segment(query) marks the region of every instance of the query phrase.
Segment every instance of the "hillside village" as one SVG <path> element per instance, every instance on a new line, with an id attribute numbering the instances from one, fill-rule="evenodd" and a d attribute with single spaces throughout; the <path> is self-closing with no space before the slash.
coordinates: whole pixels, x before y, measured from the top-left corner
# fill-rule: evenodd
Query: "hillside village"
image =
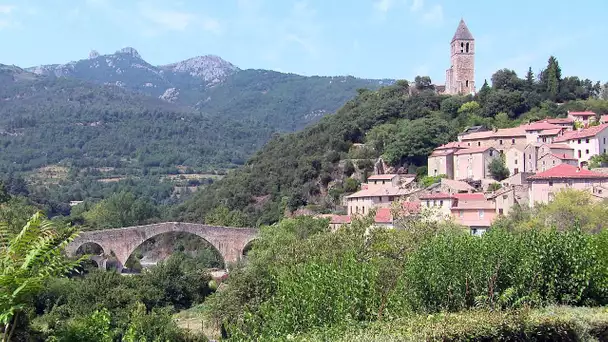
<path id="1" fill-rule="evenodd" d="M 608 147 L 608 115 L 599 116 L 592 112 L 569 112 L 567 118 L 546 119 L 512 128 L 491 130 L 480 127 L 473 127 L 459 135 L 457 140 L 438 147 L 428 156 L 428 175 L 438 181 L 427 188 L 420 187 L 412 174 L 382 174 L 382 168 L 376 168 L 376 174 L 369 177 L 360 190 L 343 198 L 348 215 L 323 215 L 329 217 L 333 228 L 350 221 L 354 216 L 365 215 L 375 210 L 375 225 L 390 227 L 394 226 L 393 216 L 410 215 L 420 215 L 425 212 L 435 219 L 446 219 L 471 228 L 471 234 L 479 235 L 486 231 L 497 217 L 509 214 L 515 205 L 531 207 L 539 203 L 548 203 L 558 191 L 569 188 L 587 191 L 598 200 L 608 197 L 608 174 L 588 169 L 590 157 L 605 153 Z M 498 158 L 502 159 L 509 172 L 509 177 L 499 182 L 492 178 L 490 168 L 491 161 Z M 398 205 L 398 215 L 394 205 Z"/>
<path id="2" fill-rule="evenodd" d="M 568 111 L 567 117 L 549 118 L 523 124 L 515 128 L 489 129 L 483 126 L 471 126 L 458 135 L 457 141 L 453 141 L 438 147 L 428 156 L 428 178 L 437 181 L 428 187 L 423 187 L 416 181 L 416 175 L 406 174 L 385 174 L 382 161 L 359 191 L 342 198 L 347 215 L 320 215 L 330 218 L 332 229 L 349 222 L 353 217 L 366 215 L 375 209 L 375 223 L 379 226 L 394 227 L 394 216 L 423 215 L 439 220 L 447 219 L 468 227 L 474 235 L 483 234 L 499 216 L 509 214 L 516 205 L 531 207 L 539 203 L 548 203 L 559 190 L 567 188 L 589 191 L 594 198 L 601 199 L 608 197 L 608 174 L 589 170 L 590 158 L 607 152 L 608 116 L 589 111 Z M 475 94 L 475 39 L 462 19 L 450 43 L 450 68 L 446 70 L 446 85 L 436 85 L 435 90 L 439 93 L 464 95 Z M 492 175 L 491 164 L 495 159 L 500 159 L 505 175 L 498 180 Z"/>

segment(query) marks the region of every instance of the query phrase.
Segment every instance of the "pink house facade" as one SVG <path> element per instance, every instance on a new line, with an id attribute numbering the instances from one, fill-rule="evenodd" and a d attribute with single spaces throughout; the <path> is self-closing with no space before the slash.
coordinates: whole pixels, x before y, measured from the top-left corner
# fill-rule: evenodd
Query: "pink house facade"
<path id="1" fill-rule="evenodd" d="M 529 197 L 530 199 L 530 206 L 534 206 L 537 203 L 548 203 L 553 200 L 556 193 L 564 189 L 569 189 L 584 190 L 593 193 L 593 189 L 597 187 L 603 187 L 608 185 L 608 174 L 598 173 L 567 164 L 562 164 L 527 178 L 531 185 Z"/>

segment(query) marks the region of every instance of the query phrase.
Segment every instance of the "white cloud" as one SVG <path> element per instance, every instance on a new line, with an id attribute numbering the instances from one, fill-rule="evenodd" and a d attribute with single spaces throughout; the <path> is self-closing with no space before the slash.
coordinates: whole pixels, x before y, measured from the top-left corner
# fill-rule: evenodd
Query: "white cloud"
<path id="1" fill-rule="evenodd" d="M 170 10 L 162 10 L 143 5 L 140 9 L 140 14 L 146 19 L 166 30 L 175 31 L 183 31 L 190 25 L 195 18 L 195 16 L 190 13 L 186 12 Z"/>
<path id="2" fill-rule="evenodd" d="M 211 18 L 206 18 L 202 20 L 202 26 L 205 31 L 208 31 L 217 34 L 221 33 L 221 25 L 219 21 L 215 19 Z"/>
<path id="3" fill-rule="evenodd" d="M 413 0 L 411 7 L 410 5 L 410 9 L 412 12 L 416 12 L 420 10 L 424 7 L 424 0 Z"/>
<path id="4" fill-rule="evenodd" d="M 441 5 L 437 4 L 428 9 L 422 16 L 422 19 L 424 23 L 435 25 L 439 25 L 443 23 L 444 16 L 443 12 L 443 8 Z"/>
<path id="5" fill-rule="evenodd" d="M 388 12 L 394 4 L 394 0 L 376 0 L 373 5 L 376 10 L 381 12 L 384 13 Z"/>
<path id="6" fill-rule="evenodd" d="M 0 14 L 10 14 L 15 8 L 15 6 L 9 5 L 0 5 Z"/>

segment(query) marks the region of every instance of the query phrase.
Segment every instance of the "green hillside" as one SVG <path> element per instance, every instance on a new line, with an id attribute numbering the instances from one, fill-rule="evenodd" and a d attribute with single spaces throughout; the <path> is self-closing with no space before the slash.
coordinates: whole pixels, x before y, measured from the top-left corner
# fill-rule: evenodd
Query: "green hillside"
<path id="1" fill-rule="evenodd" d="M 608 102 L 597 99 L 601 85 L 575 77 L 564 77 L 553 74 L 555 79 L 550 81 L 548 72 L 536 77 L 530 74 L 524 79 L 519 78 L 514 71 L 503 69 L 493 74 L 491 87 L 486 83 L 475 96 L 453 96 L 439 95 L 433 90 L 428 78 L 420 77 L 411 85 L 404 81 L 375 91 L 362 91 L 335 114 L 324 117 L 317 123 L 297 133 L 275 137 L 248 161 L 246 165 L 211 186 L 207 191 L 199 193 L 177 211 L 180 219 L 232 224 L 259 225 L 278 221 L 285 213 L 306 206 L 316 212 L 333 212 L 340 202 L 340 195 L 353 186 L 354 180 L 345 179 L 357 170 L 362 179 L 373 170 L 373 161 L 381 155 L 390 165 L 408 168 L 412 171 L 425 166 L 427 157 L 434 148 L 455 138 L 456 134 L 467 126 L 478 125 L 501 128 L 515 126 L 521 122 L 565 115 L 568 109 L 591 109 L 599 113 L 608 113 Z M 364 143 L 366 148 L 350 151 L 353 143 Z M 552 56 L 547 68 L 560 68 Z M 552 81 L 559 83 L 559 89 L 551 88 Z"/>

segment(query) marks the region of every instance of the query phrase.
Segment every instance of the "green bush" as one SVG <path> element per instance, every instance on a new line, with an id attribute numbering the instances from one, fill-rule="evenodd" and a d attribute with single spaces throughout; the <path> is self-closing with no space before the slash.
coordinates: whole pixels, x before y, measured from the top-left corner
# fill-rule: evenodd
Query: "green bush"
<path id="1" fill-rule="evenodd" d="M 416 315 L 406 318 L 370 324 L 358 324 L 346 328 L 320 329 L 316 332 L 295 337 L 293 341 L 306 342 L 311 341 L 365 342 L 428 341 L 605 341 L 608 337 L 608 308 L 579 308 L 552 306 L 543 309 L 510 311 L 466 311 L 459 313 L 441 313 L 433 315 Z"/>

